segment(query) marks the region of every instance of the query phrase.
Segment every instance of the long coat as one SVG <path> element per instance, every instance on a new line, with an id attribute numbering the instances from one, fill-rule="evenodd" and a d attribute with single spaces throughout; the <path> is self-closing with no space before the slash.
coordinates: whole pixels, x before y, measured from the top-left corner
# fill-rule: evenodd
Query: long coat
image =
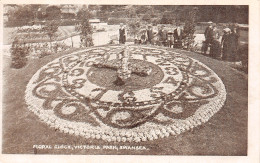
<path id="1" fill-rule="evenodd" d="M 206 41 L 210 43 L 212 40 L 213 42 L 214 37 L 214 33 L 212 28 L 208 27 L 207 27 L 204 33 L 205 39 Z"/>
<path id="2" fill-rule="evenodd" d="M 174 30 L 174 47 L 178 48 L 182 47 L 183 32 L 180 28 L 180 33 L 178 33 L 177 28 Z"/>
<path id="3" fill-rule="evenodd" d="M 239 35 L 237 33 L 233 33 L 233 31 L 230 35 L 230 39 L 229 42 L 230 40 L 229 46 L 231 53 L 229 57 L 227 58 L 231 61 L 235 61 L 238 57 L 238 53 L 237 55 L 239 44 L 239 40 L 238 42 Z"/>
<path id="4" fill-rule="evenodd" d="M 221 43 L 223 46 L 222 54 L 222 58 L 223 60 L 227 60 L 228 56 L 232 55 L 231 54 L 231 49 L 229 48 L 230 46 L 230 34 L 225 34 L 222 36 Z"/>
<path id="5" fill-rule="evenodd" d="M 119 43 L 120 43 L 124 44 L 126 41 L 126 33 L 125 28 L 123 28 L 121 29 L 120 27 L 119 32 Z"/>

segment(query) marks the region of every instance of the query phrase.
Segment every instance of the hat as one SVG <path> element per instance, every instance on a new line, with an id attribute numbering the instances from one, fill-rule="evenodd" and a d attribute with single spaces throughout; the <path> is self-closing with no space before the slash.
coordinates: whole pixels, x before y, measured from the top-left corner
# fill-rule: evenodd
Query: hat
<path id="1" fill-rule="evenodd" d="M 226 28 L 222 30 L 225 32 L 230 32 L 231 31 L 230 28 Z"/>

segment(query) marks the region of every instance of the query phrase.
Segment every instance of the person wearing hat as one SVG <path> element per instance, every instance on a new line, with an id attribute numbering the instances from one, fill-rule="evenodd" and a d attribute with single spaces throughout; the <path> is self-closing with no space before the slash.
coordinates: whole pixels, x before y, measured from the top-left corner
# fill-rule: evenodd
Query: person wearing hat
<path id="1" fill-rule="evenodd" d="M 168 47 L 171 47 L 169 48 L 174 47 L 174 32 L 173 31 L 175 30 L 172 30 L 168 31 Z"/>
<path id="2" fill-rule="evenodd" d="M 153 30 L 151 25 L 149 25 L 147 31 L 147 43 L 152 44 L 153 44 L 152 42 L 153 36 L 154 38 L 153 34 Z"/>
<path id="3" fill-rule="evenodd" d="M 141 44 L 146 44 L 147 40 L 147 32 L 148 31 L 145 30 L 141 31 L 141 38 L 140 36 L 141 40 Z"/>
<path id="4" fill-rule="evenodd" d="M 163 46 L 167 46 L 168 36 L 168 32 L 165 27 L 164 25 L 162 32 L 162 42 Z"/>
<path id="5" fill-rule="evenodd" d="M 221 45 L 219 41 L 219 33 L 216 25 L 214 25 L 213 28 L 213 39 L 211 41 L 210 53 L 210 57 L 216 58 L 220 58 L 221 54 Z"/>
<path id="6" fill-rule="evenodd" d="M 125 44 L 126 40 L 126 29 L 124 25 L 122 24 L 124 23 L 120 23 L 119 36 L 119 43 L 121 44 Z"/>
<path id="7" fill-rule="evenodd" d="M 207 51 L 209 46 L 212 42 L 214 38 L 213 37 L 214 33 L 213 35 L 213 22 L 212 23 L 211 21 L 207 23 L 209 24 L 204 33 L 205 38 L 205 42 L 203 43 L 205 43 L 204 47 L 203 51 L 204 49 L 204 53 L 205 55 Z"/>
<path id="8" fill-rule="evenodd" d="M 158 40 L 157 45 L 161 46 L 162 42 L 163 42 L 162 39 L 163 35 L 162 37 L 163 33 L 162 35 L 163 31 L 162 33 L 163 29 L 163 26 L 158 26 L 158 31 L 157 36 Z"/>
<path id="9" fill-rule="evenodd" d="M 178 23 L 176 30 L 175 28 L 174 33 L 174 47 L 177 48 L 181 48 L 182 46 L 183 32 L 180 26 L 179 25 Z"/>
<path id="10" fill-rule="evenodd" d="M 223 29 L 223 31 L 224 33 L 221 40 L 221 48 L 223 45 L 222 52 L 222 60 L 226 60 L 229 54 L 230 54 L 230 50 L 229 46 L 230 42 L 230 34 L 231 30 L 228 28 L 227 28 Z"/>
<path id="11" fill-rule="evenodd" d="M 230 37 L 229 40 L 230 38 L 229 42 L 230 40 L 229 48 L 231 52 L 229 53 L 231 53 L 229 57 L 228 56 L 228 60 L 233 62 L 237 60 L 235 59 L 238 59 L 238 55 L 239 41 L 239 35 L 238 31 L 236 27 L 235 26 L 232 30 L 231 28 L 231 32 L 229 36 Z"/>

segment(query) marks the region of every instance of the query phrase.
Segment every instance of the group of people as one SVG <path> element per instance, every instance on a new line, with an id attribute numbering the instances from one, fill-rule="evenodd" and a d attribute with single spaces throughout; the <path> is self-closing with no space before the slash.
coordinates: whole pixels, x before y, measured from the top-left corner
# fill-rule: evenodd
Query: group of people
<path id="1" fill-rule="evenodd" d="M 213 22 L 208 22 L 209 24 L 204 33 L 205 39 L 204 43 L 203 41 L 202 52 L 206 55 L 207 55 L 208 47 L 210 47 L 209 57 L 210 56 L 211 57 L 220 59 L 228 61 L 236 61 L 237 57 L 238 57 L 239 41 L 239 29 L 237 25 L 233 25 L 225 28 L 223 30 L 223 35 L 221 39 L 221 41 L 219 41 L 220 35 L 217 29 L 216 25 L 213 24 Z"/>
<path id="2" fill-rule="evenodd" d="M 229 61 L 236 61 L 238 54 L 237 56 L 239 45 L 239 29 L 237 25 L 231 25 L 223 29 L 223 34 L 222 39 L 218 29 L 216 25 L 212 22 L 207 22 L 209 24 L 204 33 L 205 39 L 203 42 L 201 50 L 205 55 L 209 55 L 207 53 L 210 46 L 209 56 L 211 57 Z M 148 25 L 146 29 L 141 30 L 135 37 L 134 44 L 148 44 L 162 46 L 178 48 L 183 48 L 185 45 L 185 38 L 186 36 L 181 26 L 178 23 L 177 26 L 174 30 L 170 31 L 166 29 L 164 25 L 159 26 L 157 31 L 153 30 L 153 25 Z M 126 40 L 127 33 L 126 26 L 120 23 L 119 36 L 119 44 L 125 44 Z"/>
<path id="3" fill-rule="evenodd" d="M 168 31 L 164 25 L 158 27 L 158 31 L 153 30 L 153 26 L 149 24 L 145 30 L 141 30 L 138 34 L 136 34 L 134 42 L 136 43 L 134 44 L 148 44 L 162 46 L 172 47 L 172 46 L 176 48 L 182 48 L 183 44 L 183 41 L 184 37 L 182 28 L 179 26 L 178 26 L 172 31 Z M 126 40 L 127 33 L 126 26 L 121 23 L 120 25 L 119 34 L 119 43 L 121 44 L 125 44 Z"/>

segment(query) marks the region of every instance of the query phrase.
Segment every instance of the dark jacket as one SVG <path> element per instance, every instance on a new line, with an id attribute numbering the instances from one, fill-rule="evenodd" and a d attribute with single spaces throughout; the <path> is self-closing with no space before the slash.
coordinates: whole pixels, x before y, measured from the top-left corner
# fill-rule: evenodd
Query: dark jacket
<path id="1" fill-rule="evenodd" d="M 183 32 L 184 31 L 180 30 L 180 34 L 178 35 L 177 27 L 174 31 L 174 39 L 177 40 L 181 40 L 183 37 Z"/>
<path id="2" fill-rule="evenodd" d="M 205 39 L 208 40 L 213 40 L 214 38 L 214 33 L 212 28 L 208 27 L 207 27 L 204 33 Z"/>

